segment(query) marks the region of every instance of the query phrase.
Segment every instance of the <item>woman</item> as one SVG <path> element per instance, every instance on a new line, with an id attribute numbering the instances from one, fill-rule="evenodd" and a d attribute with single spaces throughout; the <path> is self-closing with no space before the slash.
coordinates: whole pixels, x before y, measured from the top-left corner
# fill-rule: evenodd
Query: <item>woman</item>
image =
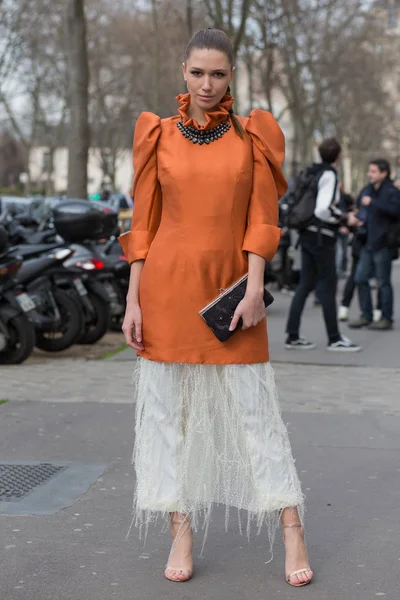
<path id="1" fill-rule="evenodd" d="M 296 586 L 308 584 L 312 577 L 302 530 L 303 499 L 285 427 L 280 416 L 272 369 L 269 363 L 267 335 L 263 299 L 263 277 L 265 260 L 271 260 L 279 244 L 278 198 L 287 188 L 281 169 L 284 156 L 284 138 L 271 114 L 255 109 L 249 119 L 234 116 L 229 86 L 234 73 L 232 45 L 224 32 L 210 29 L 197 32 L 187 46 L 183 72 L 189 93 L 178 96 L 179 115 L 163 120 L 151 113 L 143 113 L 137 121 L 134 144 L 135 202 L 131 231 L 119 238 L 128 261 L 132 264 L 126 316 L 122 327 L 128 344 L 139 353 L 135 368 L 136 438 L 133 458 L 137 477 L 133 514 L 137 525 L 146 526 L 157 514 L 170 515 L 173 544 L 165 574 L 170 581 L 187 581 L 192 575 L 192 531 L 197 531 L 200 518 L 207 529 L 213 502 L 230 507 L 248 510 L 247 531 L 254 520 L 258 528 L 267 523 L 271 543 L 280 516 L 285 530 L 287 582 Z M 242 327 L 226 343 L 220 343 L 198 314 L 200 309 L 248 271 L 247 290 L 232 319 L 232 331 L 242 318 Z"/>

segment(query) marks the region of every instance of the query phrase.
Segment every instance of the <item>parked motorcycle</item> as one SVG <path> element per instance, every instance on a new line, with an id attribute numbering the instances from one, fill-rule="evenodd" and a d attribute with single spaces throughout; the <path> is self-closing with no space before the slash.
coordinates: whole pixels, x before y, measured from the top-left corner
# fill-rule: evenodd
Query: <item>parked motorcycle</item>
<path id="1" fill-rule="evenodd" d="M 82 333 L 78 338 L 76 343 L 83 344 L 93 344 L 98 341 L 107 333 L 111 312 L 109 296 L 102 283 L 97 278 L 95 271 L 91 270 L 87 271 L 82 269 L 79 263 L 75 265 L 66 265 L 68 273 L 76 273 L 74 281 L 78 288 L 83 309 L 85 321 Z"/>
<path id="2" fill-rule="evenodd" d="M 7 254 L 8 239 L 5 230 L 0 225 L 0 364 L 20 364 L 29 357 L 35 345 L 35 331 L 28 317 L 34 306 L 28 295 L 18 291 L 14 277 L 23 262 L 20 257 L 11 256 Z"/>
<path id="3" fill-rule="evenodd" d="M 47 271 L 47 275 L 56 287 L 66 292 L 76 300 L 81 306 L 84 322 L 80 335 L 74 343 L 87 344 L 93 344 L 100 340 L 107 332 L 110 319 L 110 300 L 107 292 L 92 272 L 86 272 L 74 265 L 74 261 L 70 262 L 68 267 L 68 260 L 61 265 L 53 267 Z M 43 257 L 59 248 L 65 248 L 66 243 L 57 233 L 55 229 L 39 232 L 28 232 L 24 226 L 9 226 L 9 235 L 12 231 L 11 239 L 19 244 L 13 247 L 14 252 L 18 253 L 26 260 Z M 47 238 L 48 233 L 48 243 L 42 243 Z M 89 205 L 85 201 L 85 206 Z"/>
<path id="4" fill-rule="evenodd" d="M 40 225 L 38 221 L 27 212 L 22 212 L 16 215 L 13 215 L 6 210 L 2 213 L 0 223 L 6 227 L 9 239 L 11 245 L 24 244 L 31 244 L 56 243 L 56 232 L 52 226 L 43 230 L 39 230 Z"/>
<path id="5" fill-rule="evenodd" d="M 29 314 L 29 318 L 36 331 L 36 346 L 45 351 L 51 352 L 64 350 L 76 342 L 81 335 L 84 325 L 84 318 L 80 303 L 75 296 L 57 285 L 54 280 L 54 270 L 60 267 L 66 259 L 72 255 L 73 251 L 67 248 L 57 250 L 46 256 L 28 260 L 24 262 L 17 275 L 16 280 L 29 296 L 35 307 Z"/>
<path id="6" fill-rule="evenodd" d="M 30 316 L 37 332 L 37 345 L 44 350 L 59 351 L 73 343 L 95 343 L 105 334 L 111 322 L 119 331 L 125 310 L 125 290 L 121 286 L 127 263 L 114 253 L 109 259 L 101 249 L 111 248 L 110 238 L 118 228 L 117 214 L 106 204 L 99 202 L 93 203 L 83 200 L 67 200 L 58 204 L 48 218 L 51 229 L 40 232 L 26 214 L 17 219 L 7 219 L 7 215 L 0 215 L 7 223 L 11 238 L 17 244 L 13 249 L 14 254 L 22 254 L 25 262 L 19 274 L 19 283 L 36 307 Z M 64 257 L 72 242 L 79 242 L 81 254 L 76 257 Z M 79 320 L 78 335 L 72 335 L 73 327 Z M 106 244 L 99 244 L 100 239 L 108 239 Z M 81 315 L 79 319 L 76 311 L 77 305 Z M 112 241 L 116 249 L 115 236 Z"/>
<path id="7" fill-rule="evenodd" d="M 65 263 L 67 267 L 77 267 L 86 273 L 87 280 L 91 285 L 95 285 L 98 292 L 101 288 L 104 294 L 103 299 L 107 300 L 110 312 L 108 319 L 111 324 L 120 320 L 125 311 L 125 294 L 118 282 L 122 269 L 115 257 L 109 257 L 101 251 L 100 239 L 108 238 L 114 233 L 118 226 L 117 214 L 105 204 L 100 202 L 92 203 L 85 201 L 74 200 L 63 202 L 54 209 L 54 225 L 57 233 L 70 243 L 75 255 Z M 85 343 L 89 343 L 87 335 Z"/>
<path id="8" fill-rule="evenodd" d="M 129 266 L 124 257 L 113 255 L 107 256 L 103 251 L 102 246 L 88 240 L 80 244 L 73 244 L 74 254 L 72 258 L 67 261 L 68 266 L 75 266 L 81 269 L 91 277 L 102 287 L 106 294 L 110 309 L 109 322 L 110 329 L 120 332 L 126 306 L 126 298 L 129 282 L 129 275 L 130 271 Z"/>

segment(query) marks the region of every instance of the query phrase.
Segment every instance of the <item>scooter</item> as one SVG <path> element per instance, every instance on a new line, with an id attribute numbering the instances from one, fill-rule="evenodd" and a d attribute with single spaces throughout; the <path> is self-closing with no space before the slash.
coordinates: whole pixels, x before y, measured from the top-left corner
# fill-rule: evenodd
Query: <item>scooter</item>
<path id="1" fill-rule="evenodd" d="M 28 294 L 35 307 L 29 314 L 29 318 L 36 331 L 36 346 L 45 351 L 59 351 L 64 350 L 76 342 L 81 335 L 84 328 L 84 316 L 80 304 L 75 295 L 63 289 L 56 284 L 54 278 L 54 270 L 60 267 L 73 253 L 71 249 L 66 248 L 57 250 L 46 256 L 25 261 L 18 272 L 16 280 L 25 293 Z"/>
<path id="2" fill-rule="evenodd" d="M 78 244 L 72 244 L 71 247 L 74 251 L 74 256 L 65 263 L 69 267 L 73 266 L 78 267 L 88 274 L 90 274 L 105 291 L 110 307 L 109 325 L 111 330 L 120 331 L 126 308 L 126 299 L 129 283 L 130 268 L 124 257 L 120 255 L 112 254 L 108 255 L 104 253 L 101 245 L 89 240 Z"/>
<path id="3" fill-rule="evenodd" d="M 35 330 L 29 319 L 29 315 L 35 307 L 29 296 L 19 290 L 14 277 L 23 264 L 21 257 L 7 255 L 7 244 L 5 230 L 0 226 L 0 364 L 19 364 L 25 361 L 30 355 L 35 345 Z"/>
<path id="4" fill-rule="evenodd" d="M 81 334 L 74 343 L 85 344 L 93 344 L 100 340 L 107 332 L 110 318 L 110 301 L 108 293 L 91 270 L 86 271 L 74 265 L 74 261 L 66 262 L 50 269 L 47 274 L 56 287 L 65 291 L 75 299 L 80 305 L 83 313 L 84 323 Z M 65 248 L 65 241 L 64 243 L 28 245 L 21 244 L 12 248 L 13 251 L 23 256 L 25 260 L 47 256 L 58 249 Z"/>

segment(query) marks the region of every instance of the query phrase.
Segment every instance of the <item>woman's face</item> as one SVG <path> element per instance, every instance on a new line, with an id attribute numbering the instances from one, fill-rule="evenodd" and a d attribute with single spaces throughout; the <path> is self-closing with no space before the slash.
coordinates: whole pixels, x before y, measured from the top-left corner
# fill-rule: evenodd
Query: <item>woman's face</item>
<path id="1" fill-rule="evenodd" d="M 227 56 L 222 52 L 212 49 L 193 49 L 187 61 L 183 66 L 183 71 L 188 90 L 191 96 L 191 103 L 196 105 L 201 109 L 205 111 L 211 110 L 219 104 L 233 78 L 234 70 L 230 64 Z"/>

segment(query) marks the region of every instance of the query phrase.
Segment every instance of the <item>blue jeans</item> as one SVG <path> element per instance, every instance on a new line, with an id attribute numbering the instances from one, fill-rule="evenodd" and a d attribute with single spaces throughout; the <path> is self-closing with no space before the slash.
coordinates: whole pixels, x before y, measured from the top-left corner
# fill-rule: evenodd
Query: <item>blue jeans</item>
<path id="1" fill-rule="evenodd" d="M 374 272 L 378 283 L 382 314 L 382 318 L 392 322 L 393 318 L 393 290 L 391 282 L 392 256 L 389 250 L 385 248 L 378 251 L 373 251 L 363 248 L 360 257 L 356 272 L 355 281 L 358 287 L 359 299 L 362 314 L 367 320 L 372 321 L 373 317 L 373 308 L 369 280 Z"/>

